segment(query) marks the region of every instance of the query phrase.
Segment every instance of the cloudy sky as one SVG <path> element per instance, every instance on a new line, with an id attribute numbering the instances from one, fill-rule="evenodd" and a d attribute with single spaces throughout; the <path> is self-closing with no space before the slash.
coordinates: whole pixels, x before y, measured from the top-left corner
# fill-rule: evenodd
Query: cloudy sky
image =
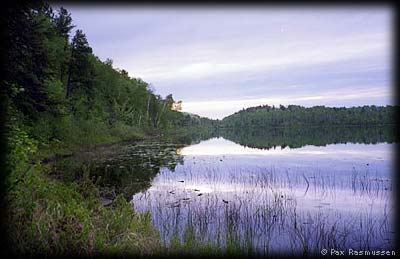
<path id="1" fill-rule="evenodd" d="M 102 60 L 112 58 L 115 67 L 127 70 L 130 76 L 141 78 L 152 85 L 156 93 L 162 96 L 172 93 L 175 100 L 183 100 L 183 110 L 212 118 L 222 118 L 243 108 L 265 104 L 274 105 L 296 104 L 306 106 L 320 105 L 333 106 L 385 105 L 392 103 L 392 23 L 393 13 L 389 7 L 302 7 L 276 7 L 206 8 L 186 7 L 100 6 L 64 5 L 71 13 L 76 27 L 84 31 L 96 55 Z"/>

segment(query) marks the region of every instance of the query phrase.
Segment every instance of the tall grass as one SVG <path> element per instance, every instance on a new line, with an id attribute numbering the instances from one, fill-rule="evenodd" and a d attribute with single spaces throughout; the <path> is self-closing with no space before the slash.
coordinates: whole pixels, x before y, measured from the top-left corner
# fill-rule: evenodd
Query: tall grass
<path id="1" fill-rule="evenodd" d="M 140 214 L 135 212 L 127 201 L 121 195 L 116 198 L 110 207 L 104 207 L 99 200 L 99 191 L 89 177 L 89 171 L 83 172 L 83 177 L 79 183 L 66 184 L 49 178 L 44 174 L 45 167 L 37 165 L 26 173 L 23 179 L 15 184 L 6 197 L 9 205 L 8 212 L 8 227 L 9 239 L 13 245 L 12 249 L 16 254 L 35 255 L 39 254 L 48 255 L 87 255 L 123 253 L 134 254 L 149 254 L 156 253 L 160 247 L 158 232 L 151 223 L 150 214 Z"/>
<path id="2" fill-rule="evenodd" d="M 137 209 L 150 212 L 154 223 L 159 229 L 163 244 L 174 253 L 186 253 L 191 250 L 217 254 L 261 255 L 319 255 L 322 248 L 347 249 L 388 249 L 393 248 L 393 234 L 392 209 L 390 181 L 378 180 L 367 172 L 350 175 L 343 179 L 337 179 L 329 175 L 324 175 L 317 171 L 306 174 L 294 172 L 283 174 L 277 172 L 273 169 L 266 171 L 262 168 L 251 172 L 240 167 L 229 168 L 229 172 L 224 175 L 214 166 L 201 165 L 201 173 L 187 163 L 182 175 L 171 174 L 167 171 L 160 173 L 152 190 L 134 196 L 132 202 Z M 330 204 L 350 194 L 352 201 L 365 202 L 357 212 Z M 205 186 L 209 186 L 213 190 L 198 196 L 198 192 L 193 191 L 192 186 Z M 169 193 L 166 186 L 174 190 L 174 194 Z M 178 183 L 177 179 L 185 179 L 184 183 Z M 225 190 L 227 184 L 231 189 Z"/>

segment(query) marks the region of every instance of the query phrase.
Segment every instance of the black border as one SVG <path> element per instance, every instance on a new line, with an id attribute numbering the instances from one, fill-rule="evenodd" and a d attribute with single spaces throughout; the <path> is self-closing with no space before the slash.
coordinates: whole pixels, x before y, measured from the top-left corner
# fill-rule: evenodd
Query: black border
<path id="1" fill-rule="evenodd" d="M 398 34 L 396 30 L 398 23 L 398 11 L 394 1 L 340 1 L 330 2 L 308 1 L 266 1 L 268 2 L 249 0 L 240 2 L 210 1 L 194 1 L 190 2 L 186 1 L 172 1 L 168 2 L 160 1 L 143 2 L 139 1 L 103 1 L 99 0 L 93 1 L 44 1 L 53 4 L 61 4 L 88 5 L 130 5 L 152 7 L 191 7 L 200 8 L 204 7 L 219 8 L 236 8 L 274 6 L 314 7 L 357 7 L 362 6 L 391 7 L 393 13 L 392 36 L 393 34 L 392 51 L 392 74 L 393 104 L 399 105 L 398 66 Z M 1 64 L 0 69 L 0 152 L 0 216 L 1 220 L 0 229 L 0 256 L 7 258 L 8 256 L 25 258 L 26 256 L 11 254 L 9 249 L 11 245 L 6 238 L 7 234 L 5 229 L 4 220 L 6 205 L 3 198 L 5 193 L 4 180 L 9 169 L 5 167 L 5 158 L 7 154 L 7 144 L 4 136 L 5 130 L 7 100 L 4 93 L 4 88 L 2 80 L 7 77 L 4 67 L 7 63 L 7 46 L 12 43 L 7 41 L 7 32 L 4 26 L 4 22 L 7 18 L 7 8 L 14 7 L 18 4 L 29 2 L 16 0 L 13 4 L 9 2 L 0 9 L 0 60 Z M 396 236 L 394 246 L 396 253 L 400 255 L 400 221 L 398 219 L 399 212 L 398 189 L 400 185 L 399 165 L 399 144 L 396 144 L 394 155 L 393 185 L 394 191 L 394 200 L 396 207 L 395 212 Z M 399 139 L 399 124 L 400 112 L 398 110 L 395 118 L 396 126 L 396 138 Z M 187 258 L 209 258 L 213 256 L 193 256 L 177 255 L 177 256 Z M 66 256 L 62 256 L 59 258 L 90 258 L 87 256 L 76 256 L 72 255 Z M 121 255 L 115 256 L 100 255 L 95 257 L 105 258 L 116 257 L 130 257 Z M 142 257 L 145 258 L 174 258 L 176 256 L 172 255 L 170 256 Z M 50 257 L 49 256 L 39 254 L 27 257 L 34 258 Z M 273 256 L 269 258 L 286 258 L 291 256 Z M 231 257 L 226 255 L 227 258 L 245 258 L 240 256 Z M 329 256 L 313 256 L 318 258 L 328 258 Z M 378 258 L 387 258 L 393 256 L 381 256 Z M 312 255 L 307 257 L 312 259 Z"/>

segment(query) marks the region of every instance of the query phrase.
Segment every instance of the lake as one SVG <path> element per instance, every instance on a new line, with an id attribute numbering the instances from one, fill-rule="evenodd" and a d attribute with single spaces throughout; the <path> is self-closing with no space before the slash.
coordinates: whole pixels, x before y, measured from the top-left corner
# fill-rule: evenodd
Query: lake
<path id="1" fill-rule="evenodd" d="M 395 187 L 393 181 L 395 147 L 398 142 L 387 128 L 309 128 L 231 131 L 227 130 L 178 144 L 170 141 L 146 140 L 105 148 L 94 158 L 88 159 L 95 163 L 94 176 L 101 176 L 102 196 L 111 199 L 118 193 L 123 193 L 137 212 L 150 212 L 153 223 L 158 230 L 163 244 L 168 247 L 186 246 L 190 250 L 207 252 L 212 251 L 242 254 L 258 254 L 307 255 L 320 254 L 321 249 L 393 250 L 395 239 L 394 199 Z M 72 158 L 75 163 L 84 156 Z"/>
<path id="2" fill-rule="evenodd" d="M 174 243 L 196 242 L 213 246 L 223 249 L 235 249 L 243 253 L 272 254 L 319 254 L 323 248 L 370 250 L 393 249 L 394 237 L 394 188 L 392 180 L 394 144 L 382 143 L 371 144 L 353 143 L 341 143 L 322 146 L 305 145 L 297 148 L 293 148 L 277 146 L 265 149 L 246 147 L 221 137 L 214 137 L 196 144 L 177 149 L 177 153 L 184 159 L 174 168 L 161 167 L 148 189 L 134 195 L 131 201 L 136 211 L 143 212 L 149 211 L 165 245 L 170 246 Z"/>

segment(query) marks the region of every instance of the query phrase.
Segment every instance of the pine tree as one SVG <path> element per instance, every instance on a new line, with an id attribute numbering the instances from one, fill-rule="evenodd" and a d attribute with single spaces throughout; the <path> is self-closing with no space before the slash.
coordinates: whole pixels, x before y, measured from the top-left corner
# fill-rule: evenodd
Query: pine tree
<path id="1" fill-rule="evenodd" d="M 87 41 L 86 36 L 81 30 L 77 30 L 73 39 L 72 40 L 72 48 L 71 59 L 69 69 L 69 73 L 67 87 L 67 98 L 71 97 L 73 91 L 77 88 L 85 89 L 87 92 L 91 90 L 90 74 L 92 70 L 89 58 L 92 53 L 92 50 Z"/>
<path id="2" fill-rule="evenodd" d="M 58 11 L 58 16 L 55 17 L 54 20 L 56 27 L 58 34 L 68 40 L 70 32 L 76 26 L 72 24 L 72 20 L 71 15 L 65 8 L 61 7 Z"/>

